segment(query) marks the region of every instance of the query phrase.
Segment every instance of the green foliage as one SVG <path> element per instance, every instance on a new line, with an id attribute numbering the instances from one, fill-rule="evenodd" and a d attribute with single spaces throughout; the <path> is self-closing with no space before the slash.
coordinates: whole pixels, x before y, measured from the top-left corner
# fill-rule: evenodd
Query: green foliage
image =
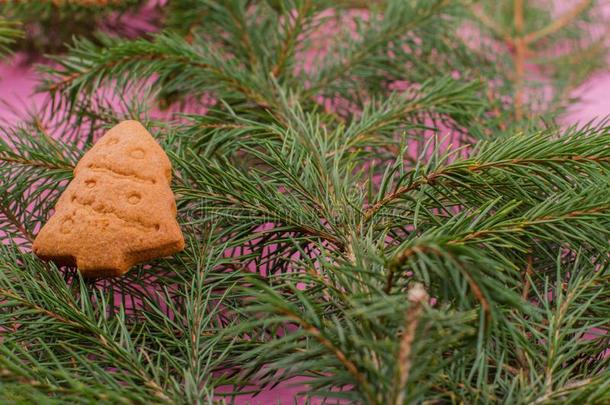
<path id="1" fill-rule="evenodd" d="M 5 0 L 0 3 L 0 15 L 11 21 L 21 23 L 27 35 L 14 45 L 14 48 L 34 54 L 55 53 L 63 51 L 66 45 L 74 36 L 93 37 L 97 30 L 103 27 L 120 35 L 134 35 L 140 33 L 141 29 L 127 24 L 119 18 L 121 14 L 138 9 L 144 2 L 140 0 L 49 0 L 33 1 Z"/>
<path id="2" fill-rule="evenodd" d="M 9 46 L 15 42 L 22 34 L 18 24 L 7 21 L 5 18 L 0 17 L 0 56 L 4 56 L 10 52 Z"/>
<path id="3" fill-rule="evenodd" d="M 573 90 L 583 83 L 594 72 L 605 68 L 609 34 L 607 27 L 607 17 L 600 10 L 606 4 L 602 1 L 590 0 L 579 0 L 563 4 L 549 0 L 544 0 L 533 3 L 520 0 L 509 1 L 478 1 L 468 7 L 479 27 L 484 35 L 476 34 L 472 40 L 480 51 L 493 53 L 500 73 L 498 79 L 498 87 L 523 88 L 523 98 L 528 98 L 528 107 L 538 114 L 552 109 L 563 110 L 573 103 Z"/>
<path id="4" fill-rule="evenodd" d="M 517 89 L 496 63 L 501 54 L 472 49 L 456 31 L 473 16 L 470 6 L 447 1 L 371 2 L 365 15 L 359 2 L 189 1 L 171 2 L 165 31 L 146 39 L 75 39 L 67 54 L 43 69 L 49 103 L 16 126 L 4 125 L 0 145 L 0 337 L 0 399 L 10 402 L 153 403 L 215 403 L 298 379 L 307 399 L 372 404 L 433 403 L 581 404 L 610 402 L 609 262 L 610 214 L 610 127 L 606 121 L 562 129 L 551 123 L 558 106 L 549 102 L 539 114 L 517 117 L 514 95 Z M 188 243 L 184 252 L 134 268 L 125 278 L 84 281 L 76 270 L 42 262 L 30 253 L 31 240 L 49 215 L 79 158 L 106 129 L 125 118 L 142 120 L 172 159 L 179 220 Z M 305 62 L 323 39 L 329 46 L 310 64 Z M 159 104 L 180 113 L 154 113 Z M 331 36 L 325 29 L 339 27 Z"/>

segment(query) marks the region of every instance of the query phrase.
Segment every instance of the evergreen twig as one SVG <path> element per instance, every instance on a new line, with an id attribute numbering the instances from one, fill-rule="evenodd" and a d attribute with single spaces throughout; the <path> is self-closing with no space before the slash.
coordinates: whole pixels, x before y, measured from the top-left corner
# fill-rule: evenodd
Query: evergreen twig
<path id="1" fill-rule="evenodd" d="M 610 276 L 608 259 L 610 231 L 610 128 L 607 120 L 562 129 L 552 124 L 571 88 L 597 68 L 605 45 L 582 28 L 595 17 L 596 2 L 583 1 L 559 18 L 519 0 L 465 4 L 447 1 L 250 1 L 176 0 L 165 6 L 169 16 L 161 32 L 134 39 L 101 36 L 75 39 L 44 71 L 42 87 L 50 102 L 17 124 L 0 127 L 0 402 L 155 403 L 164 404 L 232 402 L 235 398 L 299 379 L 304 397 L 313 400 L 379 404 L 428 403 L 604 404 L 610 400 L 610 328 Z M 83 280 L 75 268 L 44 263 L 31 253 L 31 242 L 52 211 L 80 156 L 110 127 L 125 118 L 141 120 L 171 157 L 179 221 L 187 242 L 183 253 L 147 263 L 116 279 Z M 535 100 L 526 64 L 538 62 L 554 93 L 552 100 Z M 475 46 L 458 32 L 473 23 L 497 41 L 489 48 Z M 537 60 L 548 44 L 570 49 L 560 57 Z M 158 104 L 171 110 L 158 113 Z"/>

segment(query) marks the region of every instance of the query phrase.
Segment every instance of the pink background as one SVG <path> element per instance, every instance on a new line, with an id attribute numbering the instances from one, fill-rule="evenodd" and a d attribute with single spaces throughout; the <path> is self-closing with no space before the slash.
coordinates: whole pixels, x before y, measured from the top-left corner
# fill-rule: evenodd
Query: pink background
<path id="1" fill-rule="evenodd" d="M 37 78 L 34 70 L 31 66 L 23 64 L 23 57 L 17 56 L 12 59 L 0 64 L 0 122 L 14 124 L 17 120 L 17 116 L 27 110 L 31 111 L 44 102 L 44 95 L 34 93 Z M 598 74 L 593 77 L 573 94 L 579 96 L 581 100 L 578 104 L 574 105 L 566 115 L 561 118 L 561 123 L 567 125 L 587 122 L 594 119 L 600 119 L 610 114 L 610 70 Z M 237 403 L 246 404 L 295 404 L 294 399 L 297 393 L 303 389 L 296 380 L 293 384 L 284 384 L 276 388 L 262 393 L 253 398 L 249 397 L 241 397 Z"/>
<path id="2" fill-rule="evenodd" d="M 39 94 L 34 94 L 34 89 L 36 85 L 36 75 L 32 68 L 28 66 L 19 65 L 19 59 L 17 56 L 12 62 L 0 64 L 0 99 L 10 105 L 0 104 L 0 120 L 11 123 L 15 123 L 17 119 L 15 114 L 34 108 L 42 103 L 44 96 Z M 598 119 L 610 114 L 610 72 L 606 72 L 597 75 L 591 79 L 576 92 L 581 98 L 581 102 L 573 106 L 569 113 L 561 120 L 567 125 L 579 122 L 586 122 L 594 119 Z M 303 389 L 296 384 L 284 384 L 276 388 L 262 393 L 253 398 L 247 397 L 240 398 L 237 403 L 246 404 L 264 404 L 277 403 L 285 405 L 294 404 L 294 399 L 297 393 Z"/>
<path id="3" fill-rule="evenodd" d="M 37 82 L 35 70 L 31 66 L 22 64 L 23 59 L 18 55 L 10 60 L 0 64 L 0 120 L 5 122 L 14 123 L 16 119 L 15 112 L 21 112 L 35 108 L 40 105 L 44 99 L 44 95 L 33 93 Z M 598 73 L 574 93 L 581 98 L 580 102 L 574 105 L 562 119 L 562 123 L 567 125 L 579 122 L 586 122 L 596 118 L 602 118 L 610 114 L 610 71 Z"/>

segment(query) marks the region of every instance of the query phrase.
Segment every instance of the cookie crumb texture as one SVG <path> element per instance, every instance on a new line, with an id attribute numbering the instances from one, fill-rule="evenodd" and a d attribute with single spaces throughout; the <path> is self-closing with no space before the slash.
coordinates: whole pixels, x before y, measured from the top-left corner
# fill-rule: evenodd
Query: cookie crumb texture
<path id="1" fill-rule="evenodd" d="M 116 276 L 124 274 L 135 264 L 176 253 L 184 249 L 184 239 L 176 219 L 176 203 L 170 187 L 171 177 L 171 164 L 166 154 L 146 129 L 138 121 L 123 121 L 105 134 L 81 159 L 74 170 L 74 178 L 60 197 L 55 207 L 55 212 L 36 237 L 33 246 L 34 254 L 45 260 L 52 260 L 61 265 L 76 265 L 83 276 L 88 277 Z"/>

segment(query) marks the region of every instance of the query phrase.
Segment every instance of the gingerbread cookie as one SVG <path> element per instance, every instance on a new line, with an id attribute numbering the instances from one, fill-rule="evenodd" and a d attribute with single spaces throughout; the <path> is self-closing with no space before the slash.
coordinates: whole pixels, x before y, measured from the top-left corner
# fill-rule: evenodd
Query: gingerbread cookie
<path id="1" fill-rule="evenodd" d="M 123 121 L 105 134 L 81 159 L 74 170 L 74 178 L 60 197 L 55 207 L 55 212 L 36 237 L 33 246 L 34 253 L 42 259 L 54 261 L 59 264 L 76 265 L 84 277 L 116 276 L 124 274 L 135 264 L 181 251 L 184 247 L 184 239 L 176 219 L 176 206 L 174 196 L 170 188 L 171 174 L 171 164 L 166 154 L 146 129 L 138 121 Z"/>

